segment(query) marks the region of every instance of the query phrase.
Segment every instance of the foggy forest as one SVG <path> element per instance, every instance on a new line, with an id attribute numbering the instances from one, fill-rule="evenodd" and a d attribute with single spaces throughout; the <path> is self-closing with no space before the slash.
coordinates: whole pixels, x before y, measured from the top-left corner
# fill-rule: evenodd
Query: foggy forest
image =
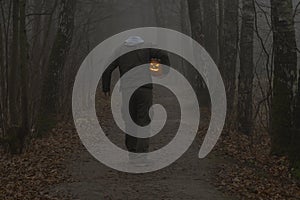
<path id="1" fill-rule="evenodd" d="M 18 199 L 22 200 L 31 199 L 51 200 L 58 199 L 106 200 L 131 199 L 139 200 L 220 199 L 286 200 L 300 199 L 300 0 L 0 0 L 0 199 L 6 200 Z M 156 48 L 159 59 L 151 58 L 154 47 L 135 50 L 144 53 L 149 50 L 151 59 L 143 61 L 157 78 L 169 73 L 162 70 L 161 65 L 166 65 L 183 75 L 195 92 L 201 117 L 195 139 L 183 155 L 168 165 L 156 170 L 149 170 L 145 173 L 129 173 L 114 169 L 107 164 L 99 162 L 78 131 L 78 122 L 88 125 L 84 129 L 89 135 L 91 121 L 87 118 L 74 119 L 74 84 L 81 67 L 102 42 L 123 32 L 145 27 L 157 27 L 183 34 L 203 47 L 223 79 L 226 96 L 226 118 L 221 135 L 213 149 L 205 158 L 199 159 L 198 154 L 201 146 L 210 139 L 207 135 L 214 111 L 211 86 L 189 61 L 176 53 Z M 97 113 L 97 125 L 101 125 L 108 139 L 120 149 L 129 152 L 129 163 L 133 155 L 137 156 L 163 148 L 177 137 L 176 132 L 181 126 L 180 100 L 168 88 L 153 84 L 150 89 L 143 86 L 131 97 L 129 110 L 140 111 L 131 119 L 141 126 L 146 126 L 151 104 L 161 104 L 165 109 L 168 117 L 163 129 L 149 140 L 126 136 L 115 120 L 112 107 L 113 102 L 118 106 L 123 103 L 113 101 L 114 93 L 119 93 L 115 86 L 122 75 L 122 63 L 137 65 L 131 52 L 121 56 L 118 60 L 120 70 L 110 70 L 111 74 L 103 73 L 94 95 L 82 96 L 83 109 L 93 107 Z M 146 44 L 147 39 L 139 35 L 133 35 L 123 42 L 128 46 Z M 148 141 L 146 149 L 139 151 L 138 147 L 130 149 L 130 141 Z M 163 41 L 173 44 L 180 42 L 165 34 Z M 106 43 L 104 56 L 113 51 L 112 46 Z M 81 92 L 88 91 L 90 86 L 88 82 Z M 186 121 L 188 131 L 192 122 Z M 103 56 L 94 54 L 94 60 Z M 109 158 L 115 158 L 112 152 Z M 95 79 L 89 76 L 85 79 Z"/>

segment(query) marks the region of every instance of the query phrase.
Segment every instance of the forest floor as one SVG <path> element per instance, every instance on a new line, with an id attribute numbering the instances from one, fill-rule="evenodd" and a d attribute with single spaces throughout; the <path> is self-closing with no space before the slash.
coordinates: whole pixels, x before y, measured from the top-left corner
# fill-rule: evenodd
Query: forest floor
<path id="1" fill-rule="evenodd" d="M 198 154 L 200 146 L 200 139 L 198 139 L 182 157 L 170 166 L 155 172 L 144 174 L 130 174 L 116 171 L 107 167 L 92 157 L 83 147 L 79 147 L 80 152 L 73 154 L 66 167 L 75 181 L 71 183 L 62 183 L 53 190 L 73 195 L 75 199 L 99 200 L 97 199 L 118 200 L 149 200 L 157 199 L 172 200 L 182 200 L 180 199 L 193 200 L 208 199 L 221 200 L 232 199 L 218 190 L 212 183 L 214 181 L 213 176 L 216 172 L 216 166 L 222 165 L 224 160 L 212 154 L 207 158 L 202 160 L 198 159 Z M 168 124 L 169 128 L 158 136 L 153 137 L 150 142 L 150 150 L 158 149 L 167 144 L 175 135 L 180 119 L 180 110 L 176 108 L 176 102 L 172 94 L 168 95 L 167 91 L 163 92 L 155 89 L 154 102 L 169 102 L 163 106 L 168 110 Z M 112 142 L 125 149 L 124 142 L 124 135 L 113 122 L 113 118 L 110 112 L 108 99 L 99 97 L 97 106 L 99 121 Z"/>
<path id="2" fill-rule="evenodd" d="M 0 152 L 0 199 L 16 199 L 25 200 L 40 199 L 44 200 L 65 199 L 79 199 L 84 200 L 103 199 L 107 200 L 142 199 L 161 199 L 165 200 L 188 199 L 194 200 L 209 199 L 227 200 L 232 199 L 261 199 L 265 200 L 300 199 L 300 188 L 296 181 L 291 178 L 287 160 L 283 158 L 268 156 L 269 141 L 267 136 L 254 137 L 250 138 L 234 132 L 225 131 L 214 151 L 205 159 L 198 159 L 197 155 L 208 125 L 209 117 L 209 111 L 203 107 L 201 111 L 201 120 L 199 132 L 196 139 L 188 151 L 178 160 L 170 166 L 155 172 L 144 174 L 129 174 L 116 171 L 107 167 L 96 160 L 89 154 L 80 141 L 72 122 L 62 122 L 45 137 L 32 140 L 28 149 L 23 155 L 11 157 Z M 106 120 L 99 120 L 109 131 L 108 137 L 115 143 L 124 148 L 124 138 L 116 127 L 109 112 L 109 101 L 103 97 L 97 100 L 103 104 L 99 108 L 98 118 Z M 151 140 L 151 147 L 155 149 L 163 146 L 174 137 L 171 130 L 169 133 L 161 134 Z M 177 112 L 175 103 L 170 99 L 162 97 L 172 111 Z M 171 125 L 176 128 L 177 119 L 170 119 Z"/>
<path id="3" fill-rule="evenodd" d="M 71 175 L 75 181 L 71 183 L 62 183 L 50 191 L 55 192 L 60 192 L 73 195 L 74 199 L 91 200 L 97 200 L 101 199 L 110 200 L 151 200 L 155 199 L 172 200 L 179 200 L 183 199 L 190 200 L 208 200 L 206 199 L 219 200 L 232 199 L 223 194 L 212 184 L 213 176 L 217 166 L 222 164 L 222 160 L 217 158 L 212 155 L 204 160 L 200 160 L 196 157 L 199 150 L 198 145 L 193 145 L 193 147 L 180 159 L 169 167 L 155 172 L 144 174 L 129 174 L 116 171 L 105 166 L 96 160 L 85 150 L 73 156 L 71 161 L 68 165 L 68 169 L 70 169 Z"/>

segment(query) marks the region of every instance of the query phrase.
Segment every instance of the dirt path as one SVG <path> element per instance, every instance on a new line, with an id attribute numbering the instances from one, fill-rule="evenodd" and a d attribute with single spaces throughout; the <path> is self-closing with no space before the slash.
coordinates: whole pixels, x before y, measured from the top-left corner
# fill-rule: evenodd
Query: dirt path
<path id="1" fill-rule="evenodd" d="M 66 192 L 73 195 L 76 199 L 87 200 L 97 200 L 101 199 L 116 200 L 141 200 L 139 199 L 148 200 L 158 199 L 169 200 L 196 200 L 207 199 L 218 200 L 232 199 L 219 192 L 215 187 L 211 185 L 213 174 L 216 166 L 222 164 L 222 160 L 212 153 L 208 158 L 201 160 L 197 158 L 198 153 L 200 146 L 200 138 L 193 143 L 189 150 L 178 160 L 170 166 L 161 170 L 152 173 L 144 174 L 127 174 L 116 171 L 107 167 L 96 160 L 83 148 L 78 155 L 74 155 L 69 162 L 68 167 L 73 178 L 78 181 L 73 183 L 63 184 L 54 189 L 58 191 Z M 171 119 L 167 122 L 171 128 L 167 130 L 175 130 L 177 121 L 176 116 L 178 109 L 175 108 L 177 102 L 166 94 L 156 96 L 156 102 L 167 102 L 166 109 L 173 113 Z M 107 120 L 101 123 L 106 124 L 109 128 L 109 133 L 108 137 L 115 143 L 124 148 L 124 137 L 112 122 L 111 116 L 104 112 Z M 167 132 L 154 137 L 151 141 L 152 150 L 163 146 L 174 137 L 173 131 L 165 131 Z"/>
<path id="2" fill-rule="evenodd" d="M 227 198 L 213 187 L 210 183 L 211 179 L 211 174 L 215 165 L 218 164 L 215 158 L 208 158 L 201 161 L 194 155 L 197 155 L 195 151 L 191 150 L 185 154 L 183 158 L 179 160 L 174 164 L 157 172 L 141 175 L 135 175 L 122 173 L 108 168 L 92 158 L 88 152 L 84 152 L 73 161 L 70 165 L 70 169 L 72 169 L 72 176 L 79 181 L 74 183 L 59 186 L 58 190 L 64 191 L 73 195 L 77 198 L 82 200 L 107 199 L 117 200 L 134 199 L 138 200 L 143 199 L 147 200 L 160 199 L 180 200 L 183 199 L 189 200 L 210 199 L 217 199 L 222 200 L 231 198 Z M 194 160 L 194 162 L 189 161 Z"/>

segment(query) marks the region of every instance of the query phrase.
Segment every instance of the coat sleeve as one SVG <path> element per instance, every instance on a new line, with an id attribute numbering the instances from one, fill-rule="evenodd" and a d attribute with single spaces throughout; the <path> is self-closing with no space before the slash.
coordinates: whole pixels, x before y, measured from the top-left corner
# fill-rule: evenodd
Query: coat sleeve
<path id="1" fill-rule="evenodd" d="M 104 72 L 102 76 L 102 91 L 105 92 L 110 92 L 111 78 L 112 73 L 119 65 L 119 63 L 118 59 L 114 61 Z"/>

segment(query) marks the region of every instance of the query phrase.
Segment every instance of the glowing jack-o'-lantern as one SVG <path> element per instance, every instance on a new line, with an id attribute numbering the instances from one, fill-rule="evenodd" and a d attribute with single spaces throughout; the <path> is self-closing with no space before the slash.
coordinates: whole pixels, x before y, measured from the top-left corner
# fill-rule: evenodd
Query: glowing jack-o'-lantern
<path id="1" fill-rule="evenodd" d="M 163 74 L 160 62 L 158 59 L 151 59 L 150 66 L 150 68 L 149 68 L 151 72 L 152 75 L 155 76 L 159 76 Z"/>

